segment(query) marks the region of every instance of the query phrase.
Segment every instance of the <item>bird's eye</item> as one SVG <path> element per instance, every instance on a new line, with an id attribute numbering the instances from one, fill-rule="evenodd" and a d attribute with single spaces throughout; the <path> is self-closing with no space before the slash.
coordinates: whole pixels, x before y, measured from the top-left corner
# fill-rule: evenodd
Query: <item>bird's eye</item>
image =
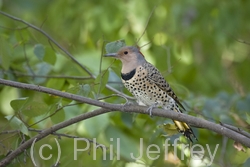
<path id="1" fill-rule="evenodd" d="M 128 51 L 124 51 L 124 54 L 127 55 L 128 53 Z"/>

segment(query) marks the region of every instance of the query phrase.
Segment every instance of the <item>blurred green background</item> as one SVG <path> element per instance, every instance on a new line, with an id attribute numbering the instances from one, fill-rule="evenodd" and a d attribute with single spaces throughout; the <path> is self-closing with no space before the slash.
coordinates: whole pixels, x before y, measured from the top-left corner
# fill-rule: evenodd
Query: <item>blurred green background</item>
<path id="1" fill-rule="evenodd" d="M 73 61 L 69 57 L 42 34 L 24 24 L 0 14 L 0 78 L 32 84 L 37 84 L 64 91 L 96 99 L 106 97 L 115 93 L 104 87 L 108 84 L 125 94 L 130 95 L 124 88 L 119 77 L 120 73 L 121 63 L 112 59 L 102 58 L 106 44 L 113 41 L 124 39 L 127 45 L 138 45 L 147 60 L 156 66 L 161 72 L 184 104 L 188 114 L 203 118 L 211 121 L 225 123 L 248 130 L 250 122 L 249 112 L 250 108 L 250 77 L 249 73 L 250 69 L 250 1 L 245 0 L 233 1 L 220 1 L 212 0 L 196 1 L 192 0 L 184 1 L 161 0 L 157 1 L 129 0 L 118 1 L 112 0 L 107 1 L 87 0 L 83 1 L 69 0 L 45 0 L 41 1 L 25 0 L 0 0 L 0 10 L 32 24 L 42 29 L 58 42 L 61 46 L 72 54 L 76 60 L 87 68 L 97 79 L 90 78 L 87 72 Z M 164 154 L 163 144 L 166 138 L 162 135 L 171 133 L 169 129 L 164 130 L 158 126 L 164 123 L 172 123 L 171 120 L 143 115 L 135 115 L 124 113 L 116 112 L 98 116 L 63 129 L 59 132 L 91 139 L 96 138 L 97 142 L 109 146 L 115 143 L 115 138 L 121 138 L 121 157 L 118 161 L 116 156 L 111 160 L 103 160 L 101 148 L 97 150 L 97 158 L 93 161 L 93 150 L 78 153 L 78 160 L 74 160 L 73 153 L 73 139 L 63 137 L 59 140 L 62 151 L 60 166 L 121 166 L 132 167 L 155 166 L 205 166 L 210 161 L 208 151 L 205 149 L 205 156 L 200 160 L 192 159 L 187 149 L 184 160 L 170 158 L 174 148 L 169 148 L 169 154 Z M 32 137 L 38 133 L 28 131 L 27 127 L 53 113 L 60 107 L 76 102 L 28 90 L 22 90 L 0 85 L 0 131 L 18 130 L 22 132 L 5 135 L 0 134 L 0 153 L 1 159 L 10 151 L 18 147 L 22 139 L 20 134 L 25 134 L 26 139 Z M 233 141 L 208 130 L 193 128 L 199 141 L 195 143 L 206 147 L 206 143 L 210 146 L 212 153 L 219 144 L 212 166 L 250 166 L 249 149 L 237 152 L 233 145 Z M 65 107 L 50 118 L 30 127 L 43 130 L 55 124 L 97 108 L 86 104 L 80 104 Z M 159 146 L 161 150 L 160 157 L 155 160 L 151 160 L 144 155 L 140 160 L 134 161 L 130 156 L 131 151 L 139 157 L 140 138 L 144 139 L 143 147 L 145 152 L 148 145 L 155 144 Z M 40 166 L 51 166 L 56 163 L 56 158 L 45 161 L 38 157 L 39 146 L 48 142 L 56 148 L 55 136 L 50 136 L 37 143 L 36 156 Z M 10 166 L 20 166 L 33 165 L 28 155 L 23 154 L 13 161 Z M 104 101 L 118 104 L 125 103 L 124 98 L 114 97 Z M 44 157 L 49 156 L 51 152 L 55 158 L 57 154 L 56 150 L 44 149 Z M 172 136 L 170 142 L 179 137 L 183 143 L 188 143 L 182 136 L 177 134 Z M 107 155 L 113 154 L 109 149 Z M 82 148 L 86 146 L 83 141 Z M 114 141 L 109 140 L 114 137 Z"/>

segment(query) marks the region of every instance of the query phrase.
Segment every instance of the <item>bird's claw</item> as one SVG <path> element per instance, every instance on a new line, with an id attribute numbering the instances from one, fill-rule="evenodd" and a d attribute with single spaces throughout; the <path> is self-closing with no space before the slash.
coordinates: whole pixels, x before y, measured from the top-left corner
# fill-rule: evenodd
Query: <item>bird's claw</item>
<path id="1" fill-rule="evenodd" d="M 155 102 L 154 104 L 149 107 L 146 111 L 149 112 L 150 117 L 152 117 L 152 112 L 153 108 L 157 107 L 157 104 L 159 103 Z"/>
<path id="2" fill-rule="evenodd" d="M 124 106 L 128 106 L 133 104 L 133 103 L 127 100 L 125 104 L 124 105 Z"/>
<path id="3" fill-rule="evenodd" d="M 150 117 L 152 117 L 152 110 L 154 107 L 155 106 L 151 106 L 145 111 L 149 112 Z"/>

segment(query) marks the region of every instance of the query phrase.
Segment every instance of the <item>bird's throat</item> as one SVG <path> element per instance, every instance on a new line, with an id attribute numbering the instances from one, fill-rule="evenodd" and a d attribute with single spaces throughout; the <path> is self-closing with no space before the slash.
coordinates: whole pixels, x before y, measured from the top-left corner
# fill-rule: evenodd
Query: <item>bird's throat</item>
<path id="1" fill-rule="evenodd" d="M 122 79 L 126 81 L 131 79 L 135 74 L 136 73 L 136 69 L 132 70 L 131 72 L 127 73 L 123 74 L 125 73 L 121 73 L 121 75 Z"/>

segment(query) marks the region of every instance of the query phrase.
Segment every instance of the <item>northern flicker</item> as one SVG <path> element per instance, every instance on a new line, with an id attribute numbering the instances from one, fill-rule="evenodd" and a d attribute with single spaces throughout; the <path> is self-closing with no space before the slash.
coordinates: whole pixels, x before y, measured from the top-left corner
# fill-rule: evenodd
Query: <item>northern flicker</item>
<path id="1" fill-rule="evenodd" d="M 113 57 L 121 60 L 122 64 L 121 75 L 122 81 L 124 85 L 133 95 L 137 100 L 137 104 L 142 104 L 148 106 L 152 108 L 152 106 L 157 107 L 161 107 L 165 109 L 177 112 L 181 112 L 180 108 L 184 109 L 178 98 L 170 87 L 169 85 L 161 74 L 158 69 L 148 62 L 147 62 L 145 58 L 138 48 L 131 46 L 125 46 L 120 49 L 117 53 L 109 53 L 103 56 L 109 57 Z M 183 133 L 185 137 L 187 137 L 192 143 L 192 137 L 196 138 L 192 130 L 188 124 L 184 122 L 173 120 L 179 132 Z"/>

